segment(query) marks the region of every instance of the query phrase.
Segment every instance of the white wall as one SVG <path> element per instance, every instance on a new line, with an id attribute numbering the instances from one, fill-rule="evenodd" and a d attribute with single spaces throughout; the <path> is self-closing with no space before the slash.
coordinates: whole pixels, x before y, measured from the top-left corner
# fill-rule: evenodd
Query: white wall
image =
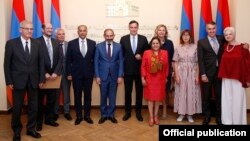
<path id="1" fill-rule="evenodd" d="M 4 53 L 5 43 L 8 38 L 9 34 L 9 30 L 8 30 L 10 26 L 9 27 L 10 22 L 9 18 L 10 14 L 10 7 L 11 3 L 9 1 L 3 0 L 4 1 L 0 1 L 0 9 L 2 9 L 0 13 L 0 32 L 1 30 L 0 39 L 0 66 L 2 66 L 1 68 L 3 68 Z M 6 89 L 4 76 L 4 72 L 3 69 L 1 69 L 0 72 L 0 111 L 4 111 L 8 110 L 9 106 L 7 102 Z"/>
<path id="2" fill-rule="evenodd" d="M 237 41 L 241 42 L 245 42 L 250 43 L 250 35 L 249 37 L 250 29 L 250 21 L 249 16 L 250 18 L 249 9 L 250 1 L 248 0 L 242 0 L 238 1 L 234 0 L 231 0 L 231 6 L 233 10 L 233 13 L 229 13 L 232 15 L 232 24 L 235 28 L 237 33 L 236 38 Z M 249 88 L 246 90 L 247 94 L 247 109 L 250 109 L 250 88 Z"/>
<path id="3" fill-rule="evenodd" d="M 89 36 L 100 42 L 103 40 L 102 36 L 104 28 L 109 27 L 116 27 L 118 24 L 120 27 L 115 29 L 116 39 L 114 40 L 119 41 L 121 36 L 128 33 L 127 26 L 128 22 L 133 19 L 138 20 L 141 28 L 139 32 L 146 35 L 150 39 L 153 34 L 153 31 L 156 25 L 161 23 L 166 24 L 169 28 L 170 39 L 173 40 L 174 44 L 178 46 L 179 38 L 179 31 L 181 12 L 182 0 L 130 0 L 132 3 L 140 8 L 140 13 L 138 17 L 117 17 L 107 18 L 105 14 L 105 6 L 115 1 L 116 0 L 108 0 L 104 1 L 96 0 L 60 0 L 61 18 L 62 27 L 66 29 L 66 39 L 70 40 L 76 37 L 76 27 L 80 24 L 86 24 L 89 28 Z M 229 0 L 229 6 L 231 18 L 231 24 L 237 28 L 237 40 L 250 43 L 250 39 L 247 33 L 250 33 L 250 17 L 247 11 L 250 1 L 248 0 Z M 0 28 L 3 34 L 0 35 L 0 45 L 3 49 L 5 43 L 9 36 L 10 23 L 12 4 L 12 0 L 4 0 L 0 2 L 0 8 L 4 10 L 0 14 Z M 193 0 L 193 11 L 194 21 L 195 39 L 198 39 L 199 32 L 200 0 Z M 0 99 L 0 110 L 7 110 L 9 106 L 7 103 L 3 69 L 0 72 L 0 81 L 2 82 L 0 85 L 1 92 Z M 28 20 L 32 20 L 33 0 L 24 0 L 26 19 Z M 93 97 L 92 99 L 93 105 L 99 105 L 99 100 L 100 96 L 99 92 L 99 88 L 94 82 L 93 89 Z M 117 101 L 117 105 L 124 105 L 124 86 L 122 85 L 118 87 Z M 50 22 L 50 0 L 44 0 L 44 8 L 45 22 Z M 211 0 L 213 19 L 214 21 L 216 18 L 217 0 Z M 3 65 L 4 49 L 0 50 L 0 65 Z M 248 107 L 250 110 L 250 97 L 248 93 Z M 71 93 L 71 102 L 73 105 L 73 96 Z M 134 91 L 132 96 L 135 96 Z M 100 29 L 96 29 L 97 26 Z"/>

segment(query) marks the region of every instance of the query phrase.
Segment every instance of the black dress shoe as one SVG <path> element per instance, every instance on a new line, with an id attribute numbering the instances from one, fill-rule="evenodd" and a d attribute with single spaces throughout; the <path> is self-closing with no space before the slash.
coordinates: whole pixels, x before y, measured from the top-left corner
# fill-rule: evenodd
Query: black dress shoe
<path id="1" fill-rule="evenodd" d="M 69 120 L 72 120 L 72 118 L 70 114 L 64 114 L 64 116 L 67 120 L 71 121 Z"/>
<path id="2" fill-rule="evenodd" d="M 118 122 L 115 117 L 110 117 L 109 120 L 113 123 L 118 123 Z"/>
<path id="3" fill-rule="evenodd" d="M 221 119 L 222 118 L 217 118 L 216 121 L 217 125 L 223 125 Z"/>
<path id="4" fill-rule="evenodd" d="M 131 113 L 125 113 L 125 115 L 123 117 L 123 121 L 127 121 L 131 116 Z"/>
<path id="5" fill-rule="evenodd" d="M 58 127 L 60 125 L 54 121 L 48 121 L 50 122 L 45 122 L 46 125 L 49 125 L 54 127 Z"/>
<path id="6" fill-rule="evenodd" d="M 27 131 L 27 133 L 26 134 L 33 137 L 34 138 L 41 138 L 41 134 L 35 131 Z"/>
<path id="7" fill-rule="evenodd" d="M 83 119 L 82 117 L 78 117 L 75 121 L 75 125 L 76 125 L 80 124 Z"/>
<path id="8" fill-rule="evenodd" d="M 20 133 L 15 133 L 13 137 L 13 141 L 21 141 L 21 138 Z"/>
<path id="9" fill-rule="evenodd" d="M 210 118 L 206 118 L 208 117 L 204 118 L 203 123 L 203 125 L 208 125 L 210 121 Z"/>
<path id="10" fill-rule="evenodd" d="M 101 117 L 98 123 L 100 124 L 104 123 L 107 119 L 106 117 Z"/>
<path id="11" fill-rule="evenodd" d="M 37 131 L 41 131 L 42 129 L 42 125 L 37 125 L 36 128 Z"/>
<path id="12" fill-rule="evenodd" d="M 141 113 L 137 113 L 136 116 L 137 120 L 139 121 L 143 121 L 143 117 L 142 117 Z"/>
<path id="13" fill-rule="evenodd" d="M 57 121 L 59 117 L 59 114 L 54 114 L 53 119 L 55 121 Z"/>
<path id="14" fill-rule="evenodd" d="M 89 117 L 84 117 L 84 119 L 87 123 L 92 124 L 93 124 L 93 120 Z"/>

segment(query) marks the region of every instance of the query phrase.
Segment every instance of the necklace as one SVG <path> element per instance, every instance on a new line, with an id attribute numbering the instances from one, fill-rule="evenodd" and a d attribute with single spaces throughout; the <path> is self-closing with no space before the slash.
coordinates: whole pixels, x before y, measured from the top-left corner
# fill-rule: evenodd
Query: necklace
<path id="1" fill-rule="evenodd" d="M 235 47 L 235 43 L 231 49 L 229 49 L 229 45 L 228 43 L 226 50 L 228 52 L 234 51 L 233 50 Z"/>

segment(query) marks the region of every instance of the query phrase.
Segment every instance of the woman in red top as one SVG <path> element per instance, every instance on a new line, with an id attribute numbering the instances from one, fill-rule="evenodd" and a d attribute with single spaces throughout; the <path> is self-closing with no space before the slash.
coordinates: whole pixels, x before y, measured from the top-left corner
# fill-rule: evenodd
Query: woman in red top
<path id="1" fill-rule="evenodd" d="M 247 124 L 246 105 L 246 101 L 245 88 L 250 87 L 250 55 L 249 50 L 243 47 L 243 44 L 239 43 L 235 40 L 235 29 L 232 27 L 228 27 L 224 29 L 224 36 L 228 43 L 224 45 L 224 52 L 222 56 L 219 71 L 219 77 L 222 78 L 222 107 L 222 112 L 221 116 L 223 124 Z"/>
<path id="2" fill-rule="evenodd" d="M 144 87 L 143 92 L 144 90 L 144 97 L 148 102 L 149 116 L 150 116 L 149 121 L 149 125 L 153 127 L 153 124 L 159 124 L 158 113 L 160 103 L 165 99 L 166 93 L 165 95 L 166 85 L 166 80 L 168 73 L 168 52 L 160 49 L 161 47 L 161 43 L 159 38 L 155 37 L 153 37 L 150 43 L 151 49 L 144 52 L 141 67 L 142 83 Z"/>

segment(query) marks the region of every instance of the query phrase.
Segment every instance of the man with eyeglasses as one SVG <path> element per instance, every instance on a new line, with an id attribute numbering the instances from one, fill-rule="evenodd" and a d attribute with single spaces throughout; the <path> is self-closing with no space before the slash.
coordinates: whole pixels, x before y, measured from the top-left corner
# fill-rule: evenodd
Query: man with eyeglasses
<path id="1" fill-rule="evenodd" d="M 13 140 L 16 141 L 22 140 L 20 134 L 22 129 L 21 116 L 24 99 L 26 92 L 28 97 L 28 118 L 26 126 L 27 130 L 26 134 L 35 138 L 41 138 L 41 136 L 36 130 L 36 123 L 38 96 L 38 87 L 42 87 L 44 80 L 44 60 L 40 44 L 35 40 L 31 38 L 33 31 L 33 26 L 31 22 L 25 20 L 20 23 L 20 30 L 21 36 L 14 39 L 8 40 L 5 47 L 4 66 L 5 79 L 7 87 L 9 87 L 12 91 L 13 101 L 11 125 L 12 129 L 14 132 Z"/>
<path id="2" fill-rule="evenodd" d="M 61 72 L 62 60 L 62 53 L 60 49 L 59 51 L 59 46 L 57 41 L 51 37 L 53 31 L 52 24 L 48 23 L 46 23 L 42 25 L 42 29 L 43 35 L 39 38 L 38 39 L 43 50 L 44 59 L 45 77 L 46 81 L 54 80 L 59 76 Z M 55 127 L 59 126 L 59 124 L 58 123 L 54 121 L 53 116 L 54 118 L 54 109 L 56 97 L 56 93 L 58 89 L 40 89 L 39 91 L 38 106 L 37 127 L 36 126 L 37 131 L 41 131 L 42 129 L 43 117 L 44 105 L 43 107 L 44 99 L 45 95 L 46 95 L 45 116 L 45 124 L 48 125 Z"/>

